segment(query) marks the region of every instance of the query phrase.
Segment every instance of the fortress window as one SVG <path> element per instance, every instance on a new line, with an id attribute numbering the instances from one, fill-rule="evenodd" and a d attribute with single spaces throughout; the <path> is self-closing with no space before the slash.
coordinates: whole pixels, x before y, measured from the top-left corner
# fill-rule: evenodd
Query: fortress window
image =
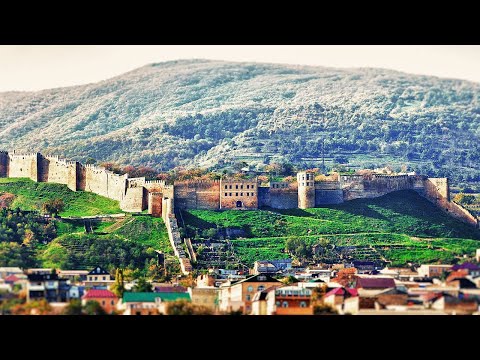
<path id="1" fill-rule="evenodd" d="M 226 196 L 228 196 L 226 192 L 225 195 Z"/>
<path id="2" fill-rule="evenodd" d="M 229 186 L 225 185 L 225 189 L 229 188 L 227 187 Z"/>

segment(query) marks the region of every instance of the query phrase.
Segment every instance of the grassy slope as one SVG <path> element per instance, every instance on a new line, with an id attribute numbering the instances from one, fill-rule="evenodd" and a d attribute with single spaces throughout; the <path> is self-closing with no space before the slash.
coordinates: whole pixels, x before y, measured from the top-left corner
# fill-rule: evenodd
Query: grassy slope
<path id="1" fill-rule="evenodd" d="M 38 183 L 28 179 L 0 178 L 0 193 L 7 192 L 17 195 L 11 206 L 13 208 L 19 207 L 24 210 L 37 210 L 41 209 L 42 203 L 49 199 L 60 198 L 65 202 L 65 210 L 59 215 L 64 216 L 87 216 L 92 215 L 122 213 L 118 202 L 93 193 L 80 191 L 74 192 L 68 189 L 66 185 L 47 183 Z"/>
<path id="2" fill-rule="evenodd" d="M 336 245 L 374 246 L 378 253 L 397 264 L 413 261 L 420 262 L 451 261 L 457 255 L 470 254 L 479 246 L 480 232 L 446 215 L 432 204 L 412 191 L 400 191 L 375 199 L 360 199 L 337 205 L 305 210 L 298 209 L 267 211 L 226 211 L 222 212 L 194 210 L 182 213 L 187 224 L 201 228 L 230 227 L 243 228 L 248 239 L 233 240 L 236 250 L 242 261 L 250 263 L 259 258 L 281 258 L 287 256 L 283 251 L 288 236 L 301 236 L 310 244 L 316 243 L 321 238 L 326 238 Z M 391 247 L 397 245 L 395 249 Z"/>
<path id="3" fill-rule="evenodd" d="M 95 262 L 109 261 L 113 263 L 129 263 L 129 257 L 135 260 L 140 256 L 138 252 L 141 248 L 153 255 L 153 250 L 160 250 L 167 254 L 173 254 L 168 238 L 166 228 L 161 218 L 152 218 L 148 216 L 134 216 L 114 222 L 100 222 L 94 224 L 94 234 L 85 234 L 82 221 L 61 221 L 56 222 L 58 237 L 39 251 L 44 267 L 58 267 L 66 269 L 78 267 L 87 268 L 95 266 Z M 93 246 L 99 247 L 99 241 L 106 241 L 110 247 L 123 247 L 128 255 L 125 259 L 121 258 L 123 252 L 117 253 L 113 252 L 101 254 L 95 254 Z M 91 245 L 93 240 L 96 245 Z M 125 244 L 130 241 L 131 245 Z"/>

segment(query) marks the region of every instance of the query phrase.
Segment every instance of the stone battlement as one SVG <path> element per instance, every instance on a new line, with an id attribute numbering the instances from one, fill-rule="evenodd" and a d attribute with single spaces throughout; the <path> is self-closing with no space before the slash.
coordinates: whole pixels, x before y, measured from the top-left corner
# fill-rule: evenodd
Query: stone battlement
<path id="1" fill-rule="evenodd" d="M 295 183 L 279 182 L 271 182 L 261 187 L 257 178 L 251 179 L 189 180 L 177 181 L 172 185 L 168 185 L 162 180 L 147 180 L 143 177 L 130 179 L 128 174 L 121 175 L 94 164 L 83 164 L 55 155 L 44 156 L 40 153 L 24 153 L 0 151 L 0 177 L 27 177 L 38 182 L 50 182 L 64 184 L 74 191 L 82 190 L 92 192 L 120 202 L 122 210 L 130 212 L 140 212 L 148 208 L 152 216 L 171 216 L 175 207 L 183 209 L 209 209 L 214 210 L 225 209 L 254 210 L 265 206 L 282 209 L 299 208 L 303 209 L 330 204 L 336 204 L 356 198 L 374 198 L 394 191 L 411 189 L 418 192 L 453 216 L 466 222 L 473 224 L 471 217 L 459 206 L 450 202 L 449 182 L 447 178 L 429 178 L 425 176 L 408 174 L 396 175 L 373 174 L 359 175 L 340 175 L 338 181 L 315 181 L 314 174 L 307 171 L 299 172 Z"/>

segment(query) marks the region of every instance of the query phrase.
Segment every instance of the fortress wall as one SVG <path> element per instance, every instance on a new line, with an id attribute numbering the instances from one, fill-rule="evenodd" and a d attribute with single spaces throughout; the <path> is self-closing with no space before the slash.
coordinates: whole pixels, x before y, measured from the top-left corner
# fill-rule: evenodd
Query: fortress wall
<path id="1" fill-rule="evenodd" d="M 183 209 L 205 209 L 216 210 L 220 208 L 220 181 L 213 180 L 211 181 L 183 181 L 175 182 L 173 189 L 165 185 L 164 194 L 165 197 L 171 197 L 173 192 L 176 206 Z"/>
<path id="2" fill-rule="evenodd" d="M 148 195 L 148 213 L 150 214 L 154 217 L 162 217 L 162 206 L 163 194 L 159 192 L 149 192 Z"/>
<path id="3" fill-rule="evenodd" d="M 279 209 L 289 209 L 298 207 L 298 188 L 296 183 L 287 183 L 286 182 L 284 186 L 283 183 L 279 183 L 279 187 L 277 188 L 275 183 L 271 183 L 269 187 L 263 186 L 258 188 L 258 207 L 269 207 Z"/>
<path id="4" fill-rule="evenodd" d="M 32 179 L 34 181 L 38 181 L 38 153 L 22 154 L 9 153 L 9 168 L 8 177 L 17 178 L 21 178 L 23 177 Z"/>
<path id="5" fill-rule="evenodd" d="M 381 196 L 394 191 L 410 189 L 414 189 L 414 184 L 416 184 L 416 176 L 400 175 L 394 176 L 374 175 L 370 178 L 364 178 L 361 182 L 355 178 L 351 181 L 345 181 L 344 176 L 342 176 L 342 186 L 344 194 L 344 200 L 350 200 L 358 198 L 373 198 Z"/>
<path id="6" fill-rule="evenodd" d="M 207 186 L 200 186 L 196 188 L 196 194 L 197 200 L 196 209 L 206 209 L 215 210 L 220 208 L 220 182 L 215 182 Z"/>
<path id="7" fill-rule="evenodd" d="M 0 177 L 8 177 L 9 167 L 9 158 L 8 153 L 4 151 L 0 151 Z"/>
<path id="8" fill-rule="evenodd" d="M 80 190 L 85 191 L 86 185 L 86 169 L 84 165 L 78 162 L 76 162 L 76 186 L 76 190 Z"/>
<path id="9" fill-rule="evenodd" d="M 85 191 L 92 192 L 109 198 L 115 200 L 122 201 L 125 195 L 127 174 L 121 175 L 116 174 L 102 167 L 98 167 L 91 165 L 85 165 Z"/>
<path id="10" fill-rule="evenodd" d="M 68 161 L 67 164 L 68 173 L 67 174 L 67 186 L 70 190 L 75 191 L 77 191 L 77 162 L 75 161 Z"/>
<path id="11" fill-rule="evenodd" d="M 150 181 L 145 181 L 144 185 L 146 189 L 150 192 L 152 191 L 155 192 L 159 191 L 161 192 L 165 186 L 165 181 L 161 180 L 154 180 Z"/>
<path id="12" fill-rule="evenodd" d="M 315 190 L 341 190 L 341 185 L 339 181 L 322 181 L 318 182 L 315 182 Z"/>
<path id="13" fill-rule="evenodd" d="M 327 190 L 315 189 L 315 204 L 316 208 L 318 206 L 331 204 L 335 204 L 344 203 L 343 192 L 341 189 L 335 190 Z"/>
<path id="14" fill-rule="evenodd" d="M 174 194 L 175 204 L 178 208 L 183 209 L 196 209 L 196 189 L 188 183 L 184 182 L 175 183 L 174 190 Z"/>
<path id="15" fill-rule="evenodd" d="M 132 212 L 140 212 L 146 209 L 147 205 L 146 201 L 148 194 L 147 190 L 143 187 L 132 187 L 128 188 L 125 195 L 123 199 L 120 203 L 120 207 L 123 211 Z"/>
<path id="16" fill-rule="evenodd" d="M 477 218 L 466 209 L 460 205 L 450 201 L 450 196 L 449 183 L 447 178 L 425 178 L 424 183 L 424 190 L 419 193 L 435 204 L 445 212 L 454 217 L 479 229 L 479 222 Z"/>

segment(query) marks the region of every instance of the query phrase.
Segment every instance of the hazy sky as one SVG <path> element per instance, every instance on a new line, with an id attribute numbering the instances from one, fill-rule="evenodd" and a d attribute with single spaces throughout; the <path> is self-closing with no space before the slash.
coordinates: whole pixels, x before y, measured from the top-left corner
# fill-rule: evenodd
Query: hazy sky
<path id="1" fill-rule="evenodd" d="M 23 46 L 0 46 L 0 91 L 17 90 L 33 90 L 89 83 L 109 78 L 149 63 L 178 59 L 201 58 L 238 61 L 247 61 L 315 65 L 339 67 L 378 67 L 394 69 L 411 73 L 463 79 L 480 82 L 480 46 L 322 46 L 268 46 L 233 46 L 229 45 L 205 46 L 105 46 L 101 45 L 89 46 Z"/>

